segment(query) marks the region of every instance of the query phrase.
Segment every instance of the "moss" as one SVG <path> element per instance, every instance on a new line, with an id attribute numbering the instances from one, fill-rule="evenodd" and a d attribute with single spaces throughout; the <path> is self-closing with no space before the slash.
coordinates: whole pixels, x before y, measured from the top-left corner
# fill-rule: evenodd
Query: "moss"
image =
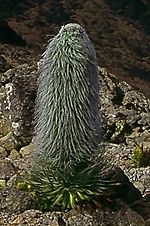
<path id="1" fill-rule="evenodd" d="M 6 186 L 6 181 L 3 179 L 1 179 L 0 182 L 0 189 L 7 187 Z"/>
<path id="2" fill-rule="evenodd" d="M 138 145 L 136 145 L 132 152 L 131 166 L 135 168 L 141 167 L 142 165 L 142 161 L 143 153 L 142 148 Z"/>
<path id="3" fill-rule="evenodd" d="M 17 181 L 16 186 L 17 189 L 29 192 L 33 191 L 32 185 L 27 181 L 21 180 L 23 181 Z"/>

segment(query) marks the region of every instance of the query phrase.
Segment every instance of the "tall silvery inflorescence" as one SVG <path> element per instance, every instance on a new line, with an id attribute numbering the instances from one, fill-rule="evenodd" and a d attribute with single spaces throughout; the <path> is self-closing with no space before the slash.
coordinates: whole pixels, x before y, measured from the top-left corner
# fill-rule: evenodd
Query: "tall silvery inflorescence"
<path id="1" fill-rule="evenodd" d="M 101 166 L 96 165 L 92 159 L 96 152 L 101 136 L 101 132 L 98 103 L 99 89 L 97 64 L 95 51 L 87 35 L 84 30 L 80 25 L 71 23 L 61 27 L 59 32 L 49 43 L 41 61 L 40 66 L 40 72 L 36 102 L 35 150 L 33 154 L 32 163 L 32 168 L 30 171 L 30 182 L 34 189 L 35 195 L 41 199 L 43 204 L 47 203 L 51 206 L 60 206 L 64 208 L 68 208 L 73 207 L 75 203 L 85 199 L 90 199 L 90 197 L 102 195 L 107 187 L 108 182 L 101 179 L 99 172 Z"/>
<path id="2" fill-rule="evenodd" d="M 49 44 L 43 56 L 40 73 L 36 103 L 36 149 L 37 153 L 46 156 L 51 162 L 53 164 L 59 165 L 66 164 L 70 165 L 90 157 L 97 145 L 100 132 L 100 125 L 98 105 L 98 75 L 96 57 L 95 51 L 87 35 L 82 27 L 77 24 L 68 24 L 62 27 L 59 32 L 52 40 Z"/>

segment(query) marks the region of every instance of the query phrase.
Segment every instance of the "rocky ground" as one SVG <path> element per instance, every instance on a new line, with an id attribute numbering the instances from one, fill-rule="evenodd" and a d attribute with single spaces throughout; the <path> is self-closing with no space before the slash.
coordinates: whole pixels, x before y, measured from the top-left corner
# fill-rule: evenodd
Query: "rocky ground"
<path id="1" fill-rule="evenodd" d="M 149 65 L 150 51 L 149 23 L 150 7 L 149 2 L 145 0 L 132 1 L 106 1 L 100 0 L 98 4 L 97 1 L 50 1 L 46 0 L 42 1 L 15 1 L 15 6 L 13 1 L 0 1 L 0 10 L 1 14 L 0 23 L 0 213 L 0 225 L 5 226 L 14 225 L 21 226 L 25 225 L 58 226 L 66 225 L 70 226 L 91 225 L 95 226 L 100 225 L 124 225 L 136 225 L 134 226 L 150 225 L 150 113 L 150 91 Z M 32 199 L 29 194 L 16 188 L 16 182 L 19 176 L 24 170 L 28 161 L 28 157 L 33 149 L 32 140 L 34 135 L 33 126 L 33 120 L 34 104 L 36 93 L 37 63 L 48 39 L 52 36 L 56 34 L 61 25 L 70 22 L 78 22 L 85 27 L 96 48 L 98 58 L 100 78 L 100 101 L 102 122 L 105 136 L 104 142 L 101 144 L 106 150 L 105 154 L 115 165 L 121 167 L 122 171 L 118 171 L 118 180 L 122 179 L 124 186 L 119 197 L 116 197 L 116 204 L 99 208 L 96 208 L 88 204 L 76 208 L 66 213 L 54 212 L 43 213 L 38 210 L 31 209 Z M 46 37 L 47 33 L 50 37 Z M 129 180 L 124 175 L 128 176 Z"/>
<path id="2" fill-rule="evenodd" d="M 112 163 L 122 168 L 131 181 L 128 180 L 122 171 L 117 171 L 118 176 L 117 181 L 123 184 L 122 189 L 117 191 L 116 204 L 101 208 L 94 208 L 89 204 L 83 205 L 83 208 L 78 208 L 66 213 L 51 212 L 45 213 L 31 209 L 32 199 L 29 194 L 18 189 L 16 185 L 19 177 L 27 166 L 28 158 L 33 149 L 32 140 L 34 134 L 32 125 L 33 119 L 34 103 L 36 92 L 36 88 L 37 68 L 36 64 L 31 65 L 27 64 L 23 64 L 7 71 L 1 75 L 1 88 L 0 92 L 1 102 L 1 114 L 0 161 L 0 174 L 1 198 L 0 202 L 1 218 L 2 225 L 71 225 L 108 225 L 108 221 L 112 225 L 149 225 L 150 217 L 150 172 L 150 160 L 149 156 L 150 146 L 150 117 L 149 113 L 150 107 L 150 100 L 146 98 L 143 94 L 136 91 L 124 81 L 120 82 L 115 76 L 103 68 L 99 68 L 100 78 L 100 87 L 101 113 L 103 128 L 105 135 L 104 141 L 100 146 L 99 150 L 101 151 L 101 145 L 106 149 L 105 153 Z"/>

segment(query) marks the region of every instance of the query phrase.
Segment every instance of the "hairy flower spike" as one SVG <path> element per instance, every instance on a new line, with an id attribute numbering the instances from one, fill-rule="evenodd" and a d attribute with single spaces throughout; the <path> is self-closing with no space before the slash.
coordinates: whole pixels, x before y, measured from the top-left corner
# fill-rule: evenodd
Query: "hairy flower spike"
<path id="1" fill-rule="evenodd" d="M 95 51 L 87 35 L 82 27 L 77 24 L 68 24 L 62 27 L 57 35 L 52 39 L 43 55 L 40 72 L 38 94 L 37 92 L 36 109 L 36 152 L 42 156 L 44 155 L 48 159 L 52 162 L 50 163 L 59 166 L 75 163 L 90 157 L 95 150 L 99 141 L 100 131 L 100 125 L 98 103 L 98 75 Z"/>
<path id="2" fill-rule="evenodd" d="M 35 150 L 33 154 L 32 162 L 32 166 L 29 173 L 29 182 L 37 200 L 36 205 L 41 209 L 50 209 L 57 206 L 64 209 L 74 207 L 75 204 L 85 199 L 97 201 L 97 197 L 102 196 L 108 196 L 114 183 L 102 179 L 102 175 L 105 170 L 105 164 L 101 157 L 102 164 L 95 164 L 94 158 L 101 136 L 101 132 L 98 103 L 99 90 L 97 65 L 95 51 L 90 41 L 83 28 L 77 24 L 68 24 L 61 28 L 59 32 L 49 43 L 41 61 L 41 64 L 36 104 Z"/>

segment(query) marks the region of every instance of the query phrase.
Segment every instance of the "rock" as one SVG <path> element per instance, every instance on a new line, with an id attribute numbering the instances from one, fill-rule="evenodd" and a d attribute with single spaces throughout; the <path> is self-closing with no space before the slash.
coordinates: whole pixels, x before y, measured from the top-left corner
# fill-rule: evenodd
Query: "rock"
<path id="1" fill-rule="evenodd" d="M 114 226 L 127 226 L 131 225 L 136 226 L 144 226 L 145 222 L 142 217 L 135 212 L 133 211 L 127 206 L 123 204 L 120 204 L 120 205 L 117 209 L 113 210 L 109 208 L 105 209 L 100 209 L 94 210 L 96 211 L 81 209 L 83 210 L 75 210 L 75 209 L 65 214 L 57 212 L 52 212 L 42 213 L 41 211 L 33 210 L 27 210 L 19 214 L 12 214 L 11 216 L 6 213 L 1 213 L 1 222 L 5 222 L 1 225 L 3 226 L 6 221 L 8 225 L 12 225 L 21 226 L 25 224 L 29 226 L 36 225 L 36 226 L 40 225 L 45 226 L 66 226 L 64 225 L 73 226 L 105 226 L 109 225 Z"/>
<path id="2" fill-rule="evenodd" d="M 9 133 L 5 136 L 1 138 L 0 139 L 0 146 L 7 150 L 8 151 L 10 151 L 14 149 L 15 147 L 15 142 L 14 137 L 13 137 L 11 132 Z"/>
<path id="3" fill-rule="evenodd" d="M 13 215 L 13 214 L 10 216 L 7 214 L 2 213 L 0 219 L 3 224 L 1 225 L 3 226 L 7 221 L 7 224 L 12 225 L 21 226 L 27 224 L 25 225 L 31 226 L 35 226 L 33 225 L 40 226 L 65 226 L 66 224 L 61 217 L 61 214 L 59 213 L 51 212 L 53 213 L 47 212 L 49 213 L 41 213 L 43 212 L 36 210 L 34 210 L 30 209 L 32 210 L 27 210 L 20 214 Z"/>
<path id="4" fill-rule="evenodd" d="M 26 46 L 26 43 L 24 39 L 20 36 L 8 25 L 7 21 L 3 20 L 5 19 L 0 18 L 0 42 L 5 43 L 13 44 L 22 46 Z"/>
<path id="5" fill-rule="evenodd" d="M 139 167 L 141 168 L 137 168 L 125 169 L 125 172 L 129 179 L 135 186 L 136 187 L 141 191 L 141 193 L 145 195 L 150 193 L 150 167 Z"/>
<path id="6" fill-rule="evenodd" d="M 121 171 L 121 168 L 113 166 L 113 167 L 110 166 L 110 162 L 108 166 L 104 168 L 102 178 L 103 178 L 109 181 L 114 181 L 112 182 L 119 184 L 110 188 L 112 194 L 113 195 L 109 197 L 115 202 L 115 200 L 119 198 L 119 199 L 123 200 L 123 202 L 130 205 L 130 203 L 131 203 L 142 198 L 142 194 L 141 193 L 132 183 L 124 173 L 122 169 Z M 98 157 L 96 161 L 101 163 L 101 158 Z"/>
<path id="7" fill-rule="evenodd" d="M 150 194 L 146 195 L 142 198 L 142 199 L 132 203 L 131 208 L 143 217 L 143 220 L 144 218 L 147 222 L 146 226 L 147 224 L 147 226 L 149 225 L 148 222 L 150 222 Z"/>
<path id="8" fill-rule="evenodd" d="M 24 192 L 14 187 L 8 188 L 7 187 L 0 190 L 0 212 L 2 212 L 12 214 L 18 212 L 22 212 L 27 209 L 31 206 L 32 199 L 29 196 L 27 192 Z"/>
<path id="9" fill-rule="evenodd" d="M 29 208 L 32 202 L 32 199 L 28 193 L 17 188 L 17 184 L 19 176 L 18 172 L 17 171 L 18 169 L 12 164 L 10 160 L 6 160 L 6 158 L 4 162 L 4 160 L 0 162 L 0 171 L 1 173 L 0 178 L 5 179 L 7 183 L 6 182 L 6 187 L 0 190 L 0 212 L 11 214 L 18 212 L 19 213 Z"/>
<path id="10" fill-rule="evenodd" d="M 120 208 L 119 207 L 113 211 L 109 209 L 102 210 L 98 209 L 97 210 L 93 212 L 85 211 L 78 213 L 80 212 L 74 212 L 72 211 L 66 214 L 67 216 L 67 221 L 69 226 L 81 226 L 79 225 L 86 226 L 88 225 L 93 226 L 105 226 L 109 225 L 114 226 L 126 226 L 130 225 L 137 226 L 144 226 L 145 224 L 145 222 L 142 217 L 135 212 L 133 211 L 127 206 L 121 203 Z"/>
<path id="11" fill-rule="evenodd" d="M 4 111 L 5 107 L 6 99 L 6 94 L 5 89 L 4 87 L 0 87 L 0 138 L 1 138 L 6 135 L 10 132 L 10 127 L 9 118 L 7 114 L 7 110 Z"/>
<path id="12" fill-rule="evenodd" d="M 4 55 L 0 55 L 0 72 L 2 72 L 2 73 L 10 69 L 11 68 L 12 68 L 11 64 L 7 62 L 7 61 Z"/>
<path id="13" fill-rule="evenodd" d="M 99 68 L 100 72 L 100 86 L 101 108 L 101 112 L 105 118 L 105 128 L 107 132 L 107 139 L 109 139 L 115 143 L 124 143 L 134 146 L 136 142 L 137 144 L 142 142 L 141 141 L 147 142 L 150 138 L 150 117 L 149 113 L 150 109 L 150 100 L 146 98 L 143 94 L 135 90 L 125 82 L 120 82 L 115 76 L 101 68 Z M 144 135 L 143 139 L 140 137 Z M 130 138 L 130 143 L 129 141 Z"/>
<path id="14" fill-rule="evenodd" d="M 0 147 L 0 158 L 4 158 L 7 157 L 8 154 L 6 150 L 2 147 Z"/>
<path id="15" fill-rule="evenodd" d="M 13 149 L 10 153 L 10 155 L 8 157 L 12 160 L 19 159 L 20 157 L 20 156 L 17 150 Z"/>
<path id="16" fill-rule="evenodd" d="M 10 124 L 8 119 L 4 118 L 0 119 L 0 138 L 2 138 L 2 137 L 7 135 L 10 131 Z"/>
<path id="17" fill-rule="evenodd" d="M 100 72 L 100 87 L 101 109 L 101 114 L 103 119 L 103 123 L 105 134 L 106 140 L 115 144 L 125 144 L 132 152 L 137 145 L 143 147 L 145 146 L 145 143 L 150 143 L 150 100 L 145 97 L 142 93 L 138 92 L 125 82 L 121 82 L 113 75 L 102 68 L 99 68 Z M 145 151 L 142 156 L 143 160 L 141 160 L 142 164 L 150 165 L 150 159 L 148 151 Z"/>
<path id="18" fill-rule="evenodd" d="M 10 177 L 10 178 L 7 182 L 7 188 L 10 189 L 16 187 L 16 182 L 18 178 L 18 174 L 14 174 L 14 175 Z"/>
<path id="19" fill-rule="evenodd" d="M 107 143 L 107 142 L 102 144 L 103 148 L 105 148 L 105 152 L 106 158 L 110 160 L 111 163 L 116 165 L 117 167 L 121 167 L 121 168 L 127 176 L 129 178 L 130 182 L 134 184 L 135 187 L 139 190 L 140 190 L 141 194 L 145 195 L 149 193 L 150 193 L 150 166 L 144 167 L 133 167 L 132 163 L 133 161 L 133 150 L 128 146 L 124 144 L 119 144 Z M 101 151 L 101 147 L 100 145 L 100 149 Z"/>
<path id="20" fill-rule="evenodd" d="M 34 104 L 36 93 L 36 85 L 37 73 L 35 67 L 36 66 L 29 66 L 25 64 L 10 70 L 6 72 L 2 75 L 1 84 L 3 87 L 5 84 L 6 100 L 5 98 L 6 105 L 3 110 L 5 116 L 5 112 L 8 112 L 8 119 L 10 122 L 11 131 L 16 141 L 18 146 L 23 146 L 28 145 L 31 141 L 33 134 L 33 125 L 32 125 L 34 109 Z"/>
<path id="21" fill-rule="evenodd" d="M 19 153 L 20 153 L 22 157 L 26 157 L 30 155 L 32 153 L 33 149 L 33 143 L 31 143 L 27 146 L 25 146 L 20 149 Z"/>
<path id="22" fill-rule="evenodd" d="M 122 170 L 124 170 L 132 167 L 131 163 L 132 161 L 132 149 L 128 146 L 122 143 L 123 144 L 117 144 L 108 142 L 104 142 L 103 141 L 102 146 L 105 150 L 105 154 L 107 159 L 113 164 L 119 167 L 121 167 Z M 99 150 L 101 150 L 101 144 L 99 147 Z"/>
<path id="23" fill-rule="evenodd" d="M 4 158 L 6 159 L 0 159 L 0 179 L 4 180 L 3 179 L 8 181 L 15 173 L 16 175 L 17 169 L 13 163 L 8 159 Z"/>

